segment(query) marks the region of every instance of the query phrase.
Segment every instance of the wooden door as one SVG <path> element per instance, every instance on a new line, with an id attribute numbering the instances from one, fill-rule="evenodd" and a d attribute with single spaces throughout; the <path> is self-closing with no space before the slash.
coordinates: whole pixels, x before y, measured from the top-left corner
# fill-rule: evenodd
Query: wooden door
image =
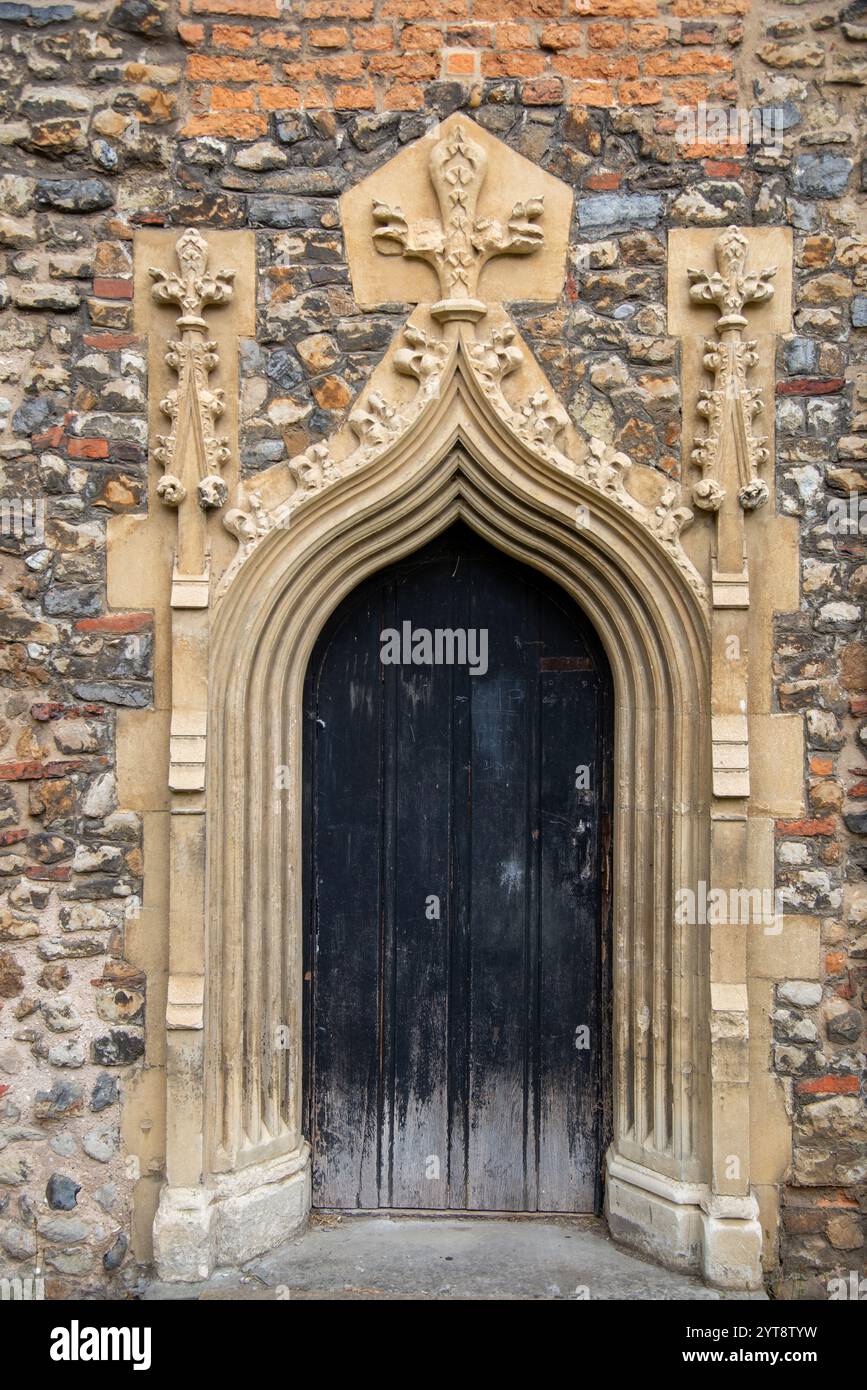
<path id="1" fill-rule="evenodd" d="M 315 1207 L 589 1212 L 599 1209 L 605 1058 L 607 1054 L 606 945 L 610 694 L 607 664 L 589 625 L 564 591 L 457 526 L 413 557 L 376 575 L 347 598 L 328 623 L 310 660 L 305 691 L 305 1088 Z M 455 634 L 469 633 L 466 653 Z"/>

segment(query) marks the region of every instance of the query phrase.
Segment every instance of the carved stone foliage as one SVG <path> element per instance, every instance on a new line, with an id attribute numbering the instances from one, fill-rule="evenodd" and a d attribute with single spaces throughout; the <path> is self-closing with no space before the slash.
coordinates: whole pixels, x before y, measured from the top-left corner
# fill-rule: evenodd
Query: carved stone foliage
<path id="1" fill-rule="evenodd" d="M 223 390 L 210 388 L 209 377 L 219 363 L 217 344 L 206 336 L 208 326 L 202 312 L 206 305 L 226 303 L 232 295 L 234 271 L 208 271 L 208 244 L 194 228 L 181 234 L 175 249 L 179 272 L 151 267 L 152 293 L 158 302 L 177 304 L 182 311 L 176 322 L 181 336 L 168 344 L 165 361 L 177 375 L 178 383 L 159 404 L 171 424 L 170 433 L 157 437 L 152 456 L 164 471 L 156 490 L 165 505 L 179 509 L 179 566 L 187 573 L 198 573 L 204 566 L 204 530 L 200 520 L 188 525 L 185 504 L 193 493 L 198 508 L 204 511 L 221 509 L 227 498 L 227 486 L 220 473 L 230 456 L 229 442 L 217 434 L 216 423 L 225 410 Z"/>
<path id="2" fill-rule="evenodd" d="M 404 330 L 405 344 L 391 358 L 395 372 L 416 378 L 420 387 L 407 404 L 390 403 L 380 390 L 371 390 L 348 419 L 358 444 L 338 463 L 326 443 L 316 443 L 285 465 L 296 487 L 284 502 L 269 511 L 262 508 L 259 496 L 251 493 L 249 513 L 237 507 L 225 515 L 224 524 L 239 542 L 239 552 L 221 582 L 218 593 L 223 594 L 260 539 L 273 529 L 289 525 L 291 517 L 325 489 L 397 448 L 406 453 L 413 430 L 461 374 L 473 382 L 489 407 L 489 417 L 504 425 L 536 459 L 612 500 L 638 522 L 669 553 L 695 593 L 705 598 L 705 585 L 682 549 L 679 536 L 693 518 L 692 510 L 679 504 L 679 487 L 668 485 L 654 509 L 643 506 L 624 486 L 631 459 L 594 436 L 583 442 L 572 428 L 568 414 L 552 392 L 539 386 L 523 400 L 513 401 L 504 394 L 503 382 L 525 362 L 514 328 L 507 323 L 493 330 L 488 338 L 477 340 L 469 326 L 462 328 L 452 349 L 411 322 Z"/>
<path id="3" fill-rule="evenodd" d="M 719 511 L 730 488 L 736 488 L 740 507 L 750 511 L 765 504 L 770 491 L 757 470 L 768 460 L 767 438 L 753 432 L 753 421 L 763 408 L 760 392 L 748 386 L 748 372 L 759 361 L 755 341 L 745 340 L 742 333 L 748 322 L 742 311 L 747 304 L 764 302 L 774 294 L 771 282 L 777 268 L 748 272 L 745 268 L 749 245 L 745 234 L 736 227 L 729 227 L 716 241 L 715 252 L 718 269 L 711 273 L 689 268 L 690 296 L 694 302 L 715 304 L 721 314 L 715 326 L 718 339 L 705 341 L 704 365 L 714 378 L 713 388 L 701 390 L 696 410 L 707 422 L 705 435 L 694 444 L 692 462 L 702 470 L 702 479 L 692 488 L 695 505 L 710 511 Z"/>
<path id="4" fill-rule="evenodd" d="M 499 219 L 477 215 L 478 199 L 487 174 L 487 157 L 481 145 L 470 137 L 465 127 L 459 124 L 433 147 L 427 167 L 441 212 L 440 222 L 427 219 L 409 222 L 400 206 L 373 201 L 374 244 L 382 254 L 415 258 L 429 263 L 438 275 L 442 299 L 431 309 L 434 317 L 443 321 L 457 318 L 473 320 L 484 316 L 487 306 L 476 297 L 479 275 L 484 265 L 493 257 L 504 254 L 526 255 L 541 247 L 545 234 L 538 224 L 543 212 L 542 196 L 515 203 L 504 225 Z"/>

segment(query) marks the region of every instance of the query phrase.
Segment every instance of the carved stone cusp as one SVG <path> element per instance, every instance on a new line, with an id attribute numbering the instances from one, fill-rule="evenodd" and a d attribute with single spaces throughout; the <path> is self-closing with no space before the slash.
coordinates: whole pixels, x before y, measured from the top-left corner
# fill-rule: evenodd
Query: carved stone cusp
<path id="1" fill-rule="evenodd" d="M 339 473 L 330 455 L 328 445 L 321 443 L 313 443 L 303 453 L 296 456 L 288 462 L 288 468 L 303 492 L 315 492 L 326 483 L 337 480 Z"/>
<path id="2" fill-rule="evenodd" d="M 509 324 L 502 328 L 494 330 L 486 341 L 477 342 L 469 348 L 469 357 L 478 373 L 487 380 L 499 384 L 502 379 L 520 367 L 524 356 L 520 348 L 514 345 L 515 331 Z"/>
<path id="3" fill-rule="evenodd" d="M 403 337 L 410 346 L 397 349 L 393 361 L 395 370 L 404 375 L 413 376 L 421 382 L 441 372 L 448 350 L 444 341 L 430 338 L 424 331 L 415 325 L 409 324 L 403 329 Z"/>

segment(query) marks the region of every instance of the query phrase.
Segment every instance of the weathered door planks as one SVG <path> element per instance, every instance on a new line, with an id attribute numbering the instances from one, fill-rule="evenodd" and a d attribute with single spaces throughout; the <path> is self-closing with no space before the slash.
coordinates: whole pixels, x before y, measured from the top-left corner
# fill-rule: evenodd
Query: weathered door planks
<path id="1" fill-rule="evenodd" d="M 588 622 L 560 589 L 458 526 L 406 561 L 375 576 L 348 597 L 326 625 L 310 661 L 305 691 L 305 1108 L 314 1157 L 314 1204 L 321 1207 L 593 1212 L 599 1208 L 607 1034 L 606 902 L 602 881 L 607 846 L 611 699 L 607 664 Z M 406 620 L 417 628 L 486 628 L 489 669 L 475 676 L 467 665 L 383 665 L 380 634 Z M 432 895 L 439 899 L 439 919 L 425 914 Z M 576 1046 L 585 1026 L 590 1046 Z"/>

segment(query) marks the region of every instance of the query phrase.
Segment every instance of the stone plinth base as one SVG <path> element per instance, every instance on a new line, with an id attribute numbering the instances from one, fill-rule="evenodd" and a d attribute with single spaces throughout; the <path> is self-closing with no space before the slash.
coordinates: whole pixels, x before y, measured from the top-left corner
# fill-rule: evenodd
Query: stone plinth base
<path id="1" fill-rule="evenodd" d="M 606 1216 L 612 1237 L 671 1268 L 700 1273 L 709 1284 L 726 1289 L 754 1290 L 762 1287 L 762 1232 L 754 1197 L 723 1197 L 712 1195 L 706 1185 L 679 1182 L 610 1152 L 606 1161 Z"/>
<path id="2" fill-rule="evenodd" d="M 262 1164 L 249 1165 L 228 1176 L 214 1179 L 210 1185 L 192 1188 L 163 1187 L 154 1224 L 154 1252 L 158 1278 L 170 1282 L 195 1282 L 209 1277 L 217 1266 L 238 1266 L 280 1244 L 305 1221 L 310 1208 L 310 1148 L 305 1144 L 300 1150 Z"/>

